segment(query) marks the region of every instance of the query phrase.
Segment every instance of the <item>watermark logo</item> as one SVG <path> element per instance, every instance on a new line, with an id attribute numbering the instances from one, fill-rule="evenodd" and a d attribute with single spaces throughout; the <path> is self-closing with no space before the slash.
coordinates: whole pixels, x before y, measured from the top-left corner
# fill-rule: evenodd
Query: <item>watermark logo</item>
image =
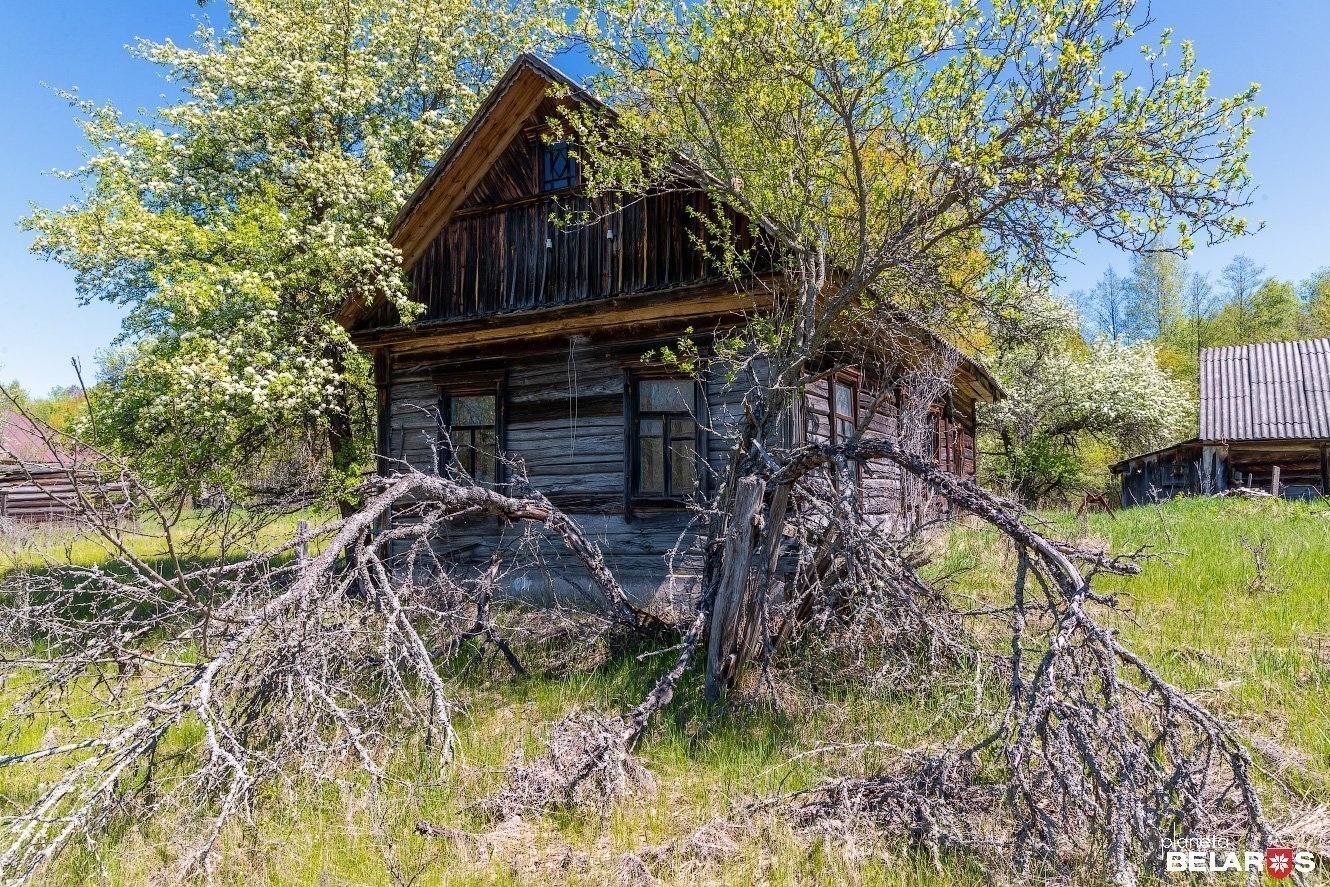
<path id="1" fill-rule="evenodd" d="M 1267 847 L 1263 852 L 1239 848 L 1233 840 L 1222 837 L 1189 837 L 1180 839 L 1170 839 L 1164 843 L 1165 872 L 1219 873 L 1230 872 L 1259 872 L 1263 870 L 1273 878 L 1284 879 L 1295 873 L 1308 874 L 1316 869 L 1316 858 L 1312 852 L 1291 847 Z"/>
<path id="2" fill-rule="evenodd" d="M 1272 878 L 1281 879 L 1286 877 L 1294 871 L 1295 859 L 1295 852 L 1293 848 L 1266 848 L 1264 858 L 1266 871 Z"/>

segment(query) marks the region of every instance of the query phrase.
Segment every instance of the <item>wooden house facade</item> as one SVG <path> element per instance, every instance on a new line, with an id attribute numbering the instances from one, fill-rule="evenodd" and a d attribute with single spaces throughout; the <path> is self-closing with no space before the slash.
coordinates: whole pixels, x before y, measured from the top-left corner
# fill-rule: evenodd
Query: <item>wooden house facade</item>
<path id="1" fill-rule="evenodd" d="M 1255 488 L 1288 498 L 1304 499 L 1325 496 L 1330 491 L 1330 338 L 1202 349 L 1200 363 L 1200 407 L 1198 436 L 1160 450 L 1125 459 L 1112 467 L 1121 477 L 1123 506 L 1163 500 L 1182 494 L 1216 494 L 1235 487 Z"/>
<path id="2" fill-rule="evenodd" d="M 530 484 L 580 523 L 630 592 L 644 599 L 663 589 L 691 587 L 699 565 L 696 518 L 687 503 L 723 479 L 729 455 L 728 431 L 738 426 L 745 392 L 763 381 L 709 369 L 687 379 L 664 365 L 644 362 L 644 355 L 687 335 L 704 350 L 715 334 L 734 328 L 764 309 L 763 297 L 740 291 L 711 267 L 698 244 L 701 214 L 728 212 L 710 205 L 704 190 L 664 192 L 619 205 L 595 205 L 580 193 L 576 163 L 566 146 L 549 141 L 546 123 L 561 101 L 592 101 L 562 74 L 534 57 L 524 56 L 511 68 L 394 221 L 394 243 L 402 250 L 413 297 L 424 306 L 423 315 L 404 325 L 391 305 L 348 305 L 340 318 L 357 345 L 373 354 L 379 405 L 378 447 L 382 472 L 404 463 L 431 472 L 446 462 L 484 483 L 505 484 L 506 461 L 520 460 Z M 789 418 L 791 443 L 835 439 L 872 412 L 872 432 L 896 435 L 896 381 L 868 366 L 831 374 L 810 386 Z M 952 393 L 934 406 L 927 436 L 938 459 L 962 476 L 975 471 L 975 404 L 997 397 L 998 386 L 980 366 L 960 357 Z M 488 519 L 455 525 L 439 543 L 459 565 L 486 566 L 509 530 Z M 901 481 L 890 466 L 868 466 L 859 485 L 865 511 L 888 520 L 902 511 Z M 921 329 L 902 329 L 900 341 L 942 350 L 950 347 Z M 565 208 L 593 210 L 589 224 L 561 225 L 552 217 Z M 758 247 L 742 219 L 732 219 L 734 230 Z M 551 548 L 546 553 L 557 576 L 561 553 Z M 513 591 L 533 592 L 519 576 Z M 552 85 L 567 91 L 565 99 L 551 96 Z"/>

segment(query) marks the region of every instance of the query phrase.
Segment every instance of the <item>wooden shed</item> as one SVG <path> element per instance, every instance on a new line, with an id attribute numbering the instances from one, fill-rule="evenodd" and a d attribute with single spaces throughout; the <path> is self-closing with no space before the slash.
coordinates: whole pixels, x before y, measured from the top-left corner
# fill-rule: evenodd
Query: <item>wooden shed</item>
<path id="1" fill-rule="evenodd" d="M 1200 364 L 1200 407 L 1198 436 L 1166 448 L 1125 459 L 1112 467 L 1121 475 L 1123 506 L 1167 499 L 1180 493 L 1213 494 L 1235 487 L 1256 488 L 1289 498 L 1312 498 L 1326 495 L 1330 488 L 1330 337 L 1307 340 L 1202 349 Z"/>
<path id="2" fill-rule="evenodd" d="M 122 489 L 118 484 L 109 486 L 102 485 L 92 471 L 56 464 L 21 464 L 0 462 L 0 521 L 35 523 L 75 520 L 84 510 L 84 502 L 79 495 L 96 497 L 85 501 L 99 508 L 111 508 L 122 495 Z"/>
<path id="3" fill-rule="evenodd" d="M 755 245 L 753 229 L 724 207 L 712 206 L 702 187 L 592 205 L 582 193 L 575 151 L 550 139 L 548 122 L 562 102 L 596 101 L 543 60 L 524 55 L 507 72 L 394 221 L 393 241 L 402 251 L 413 297 L 425 307 L 421 317 L 403 325 L 391 305 L 348 304 L 339 318 L 357 345 L 373 354 L 379 409 L 378 450 L 384 473 L 404 463 L 431 472 L 448 463 L 482 483 L 505 483 L 504 459 L 520 459 L 531 483 L 600 543 L 625 588 L 640 598 L 695 580 L 697 530 L 688 500 L 716 485 L 727 460 L 726 431 L 735 427 L 752 379 L 731 379 L 719 371 L 688 378 L 643 356 L 688 334 L 704 351 L 716 335 L 761 313 L 763 296 L 742 290 L 711 266 L 698 242 L 706 214 L 728 213 L 738 236 Z M 900 392 L 891 372 L 911 350 L 947 355 L 955 368 L 952 389 L 930 411 L 926 437 L 936 458 L 963 477 L 975 473 L 975 403 L 997 398 L 999 387 L 984 369 L 902 314 L 874 366 L 842 367 L 811 384 L 789 420 L 793 442 L 833 439 L 871 410 L 873 432 L 895 435 Z M 441 543 L 459 565 L 487 566 L 505 531 L 496 521 L 479 519 L 455 525 Z M 866 469 L 860 488 L 864 511 L 887 518 L 903 510 L 902 482 L 892 466 Z M 561 227 L 554 218 L 558 209 L 594 210 L 589 224 Z M 544 553 L 556 574 L 562 554 L 553 548 Z M 519 575 L 514 589 L 531 591 Z"/>
<path id="4" fill-rule="evenodd" d="M 124 499 L 124 488 L 117 482 L 108 483 L 97 475 L 79 454 L 61 451 L 58 444 L 20 413 L 4 410 L 0 415 L 0 520 L 29 523 L 71 520 L 81 513 L 86 505 L 102 508 L 113 508 Z"/>

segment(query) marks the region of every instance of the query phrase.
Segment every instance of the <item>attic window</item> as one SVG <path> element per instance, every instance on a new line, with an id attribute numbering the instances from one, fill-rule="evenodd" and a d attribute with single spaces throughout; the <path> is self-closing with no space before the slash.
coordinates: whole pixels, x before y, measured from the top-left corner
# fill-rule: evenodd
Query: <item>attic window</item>
<path id="1" fill-rule="evenodd" d="M 542 172 L 541 183 L 542 191 L 551 191 L 576 185 L 577 173 L 576 157 L 571 153 L 569 142 L 554 142 L 552 143 L 542 143 Z"/>

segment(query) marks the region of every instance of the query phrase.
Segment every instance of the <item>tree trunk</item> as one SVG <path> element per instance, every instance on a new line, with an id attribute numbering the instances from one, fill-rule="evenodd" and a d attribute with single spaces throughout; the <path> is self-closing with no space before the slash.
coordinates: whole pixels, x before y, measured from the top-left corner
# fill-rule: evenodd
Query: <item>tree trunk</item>
<path id="1" fill-rule="evenodd" d="M 766 481 L 749 475 L 739 480 L 733 502 L 730 529 L 723 546 L 721 568 L 711 620 L 706 677 L 706 697 L 713 700 L 719 698 L 740 681 L 746 664 L 759 651 L 764 609 L 772 589 L 789 502 L 790 485 L 776 485 L 768 498 Z"/>
<path id="2" fill-rule="evenodd" d="M 351 421 L 339 408 L 329 418 L 328 436 L 331 460 L 336 473 L 343 476 L 349 471 L 355 456 L 355 451 Z M 344 519 L 349 517 L 357 511 L 357 505 L 344 495 L 339 497 L 338 504 L 340 515 Z"/>
<path id="3" fill-rule="evenodd" d="M 347 477 L 353 469 L 357 458 L 354 421 L 355 391 L 350 382 L 343 377 L 338 387 L 336 407 L 329 412 L 327 430 L 330 457 L 334 472 L 340 478 Z M 357 504 L 342 494 L 338 500 L 339 513 L 343 519 L 349 518 L 358 508 Z M 336 371 L 344 376 L 346 369 L 342 354 L 334 349 L 331 355 Z"/>
<path id="4" fill-rule="evenodd" d="M 709 638 L 705 690 L 706 698 L 713 700 L 722 696 L 739 679 L 756 621 L 753 617 L 757 595 L 754 557 L 761 534 L 766 484 L 761 478 L 749 476 L 739 479 L 734 497 L 729 532 L 724 542 L 720 580 L 717 585 Z"/>

